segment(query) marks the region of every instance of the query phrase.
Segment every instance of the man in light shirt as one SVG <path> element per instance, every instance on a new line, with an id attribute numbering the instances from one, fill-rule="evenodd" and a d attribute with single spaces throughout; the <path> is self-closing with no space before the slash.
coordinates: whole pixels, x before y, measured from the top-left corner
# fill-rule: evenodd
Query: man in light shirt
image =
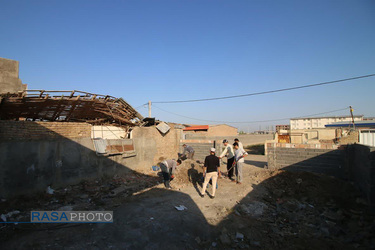
<path id="1" fill-rule="evenodd" d="M 230 180 L 235 181 L 233 178 L 232 180 L 234 169 L 232 168 L 234 160 L 234 153 L 233 146 L 230 144 L 229 143 L 227 139 L 223 140 L 224 147 L 225 147 L 223 151 L 219 157 L 219 159 L 222 159 L 226 154 L 227 158 L 227 166 L 228 176 Z"/>
<path id="2" fill-rule="evenodd" d="M 239 147 L 238 143 L 234 142 L 233 147 L 235 151 L 234 153 L 235 155 L 234 157 L 236 162 L 235 169 L 237 185 L 242 183 L 243 176 L 242 172 L 244 160 L 244 157 L 248 155 L 248 154 L 244 149 Z"/>
<path id="3" fill-rule="evenodd" d="M 164 181 L 164 184 L 167 189 L 171 189 L 170 182 L 172 179 L 173 181 L 174 176 L 177 166 L 178 166 L 182 163 L 181 160 L 177 160 L 169 159 L 168 160 L 164 160 L 164 161 L 160 163 L 160 168 L 161 168 Z"/>
<path id="4" fill-rule="evenodd" d="M 237 142 L 239 146 L 239 148 L 245 149 L 243 147 L 243 144 L 238 140 L 240 139 L 236 138 L 235 137 L 234 142 Z"/>

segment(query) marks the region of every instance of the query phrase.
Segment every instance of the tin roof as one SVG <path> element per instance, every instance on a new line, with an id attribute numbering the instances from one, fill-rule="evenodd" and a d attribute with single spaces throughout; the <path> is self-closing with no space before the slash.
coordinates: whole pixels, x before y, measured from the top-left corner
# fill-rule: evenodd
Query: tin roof
<path id="1" fill-rule="evenodd" d="M 182 130 L 184 131 L 188 131 L 203 130 L 207 130 L 209 129 L 209 125 L 199 125 L 197 126 L 193 126 L 187 127 L 184 129 Z"/>
<path id="2" fill-rule="evenodd" d="M 364 121 L 355 121 L 354 123 L 356 127 L 375 127 L 375 120 L 368 120 Z M 345 121 L 343 122 L 338 122 L 325 125 L 325 127 L 351 127 L 353 126 L 352 122 Z"/>

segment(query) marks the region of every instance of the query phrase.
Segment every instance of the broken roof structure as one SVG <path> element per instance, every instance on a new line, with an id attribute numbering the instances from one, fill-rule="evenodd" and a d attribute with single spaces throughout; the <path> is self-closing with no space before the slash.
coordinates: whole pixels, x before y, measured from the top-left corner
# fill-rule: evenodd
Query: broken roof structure
<path id="1" fill-rule="evenodd" d="M 86 122 L 94 124 L 116 123 L 127 126 L 136 126 L 141 124 L 143 118 L 134 108 L 121 98 L 117 98 L 107 95 L 94 94 L 77 90 L 69 91 L 24 90 L 17 93 L 0 94 L 0 120 L 25 120 L 58 121 Z"/>

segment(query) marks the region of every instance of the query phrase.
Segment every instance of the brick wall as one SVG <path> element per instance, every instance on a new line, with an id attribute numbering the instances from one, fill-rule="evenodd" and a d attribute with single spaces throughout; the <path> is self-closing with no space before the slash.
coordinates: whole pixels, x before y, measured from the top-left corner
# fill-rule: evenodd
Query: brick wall
<path id="1" fill-rule="evenodd" d="M 347 136 L 343 137 L 341 137 L 339 142 L 343 145 L 350 144 L 358 143 L 359 141 L 359 131 L 351 131 Z"/>
<path id="2" fill-rule="evenodd" d="M 91 134 L 91 125 L 86 123 L 79 123 L 71 122 L 67 123 L 59 122 L 42 122 L 20 121 L 14 121 L 0 120 L 0 140 L 6 141 L 11 140 L 44 140 L 64 138 L 74 139 L 75 138 L 90 138 Z"/>
<path id="3" fill-rule="evenodd" d="M 267 150 L 268 168 L 273 170 L 282 169 L 300 171 L 308 171 L 327 174 L 338 177 L 343 177 L 345 174 L 345 163 L 344 159 L 345 151 L 337 148 L 337 146 L 329 144 L 323 146 L 319 144 L 314 145 L 308 144 L 291 144 L 271 143 L 267 143 Z M 322 148 L 317 148 L 318 146 Z"/>

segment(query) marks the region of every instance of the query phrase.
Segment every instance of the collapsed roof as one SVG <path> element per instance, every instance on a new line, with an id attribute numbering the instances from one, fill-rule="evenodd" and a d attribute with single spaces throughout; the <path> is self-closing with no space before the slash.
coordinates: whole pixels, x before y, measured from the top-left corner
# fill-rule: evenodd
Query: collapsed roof
<path id="1" fill-rule="evenodd" d="M 96 124 L 113 123 L 117 123 L 120 125 L 135 126 L 141 124 L 143 118 L 134 108 L 121 98 L 117 98 L 107 95 L 94 94 L 77 90 L 69 91 L 24 90 L 14 94 L 0 94 L 0 120 L 28 120 L 85 122 Z"/>

